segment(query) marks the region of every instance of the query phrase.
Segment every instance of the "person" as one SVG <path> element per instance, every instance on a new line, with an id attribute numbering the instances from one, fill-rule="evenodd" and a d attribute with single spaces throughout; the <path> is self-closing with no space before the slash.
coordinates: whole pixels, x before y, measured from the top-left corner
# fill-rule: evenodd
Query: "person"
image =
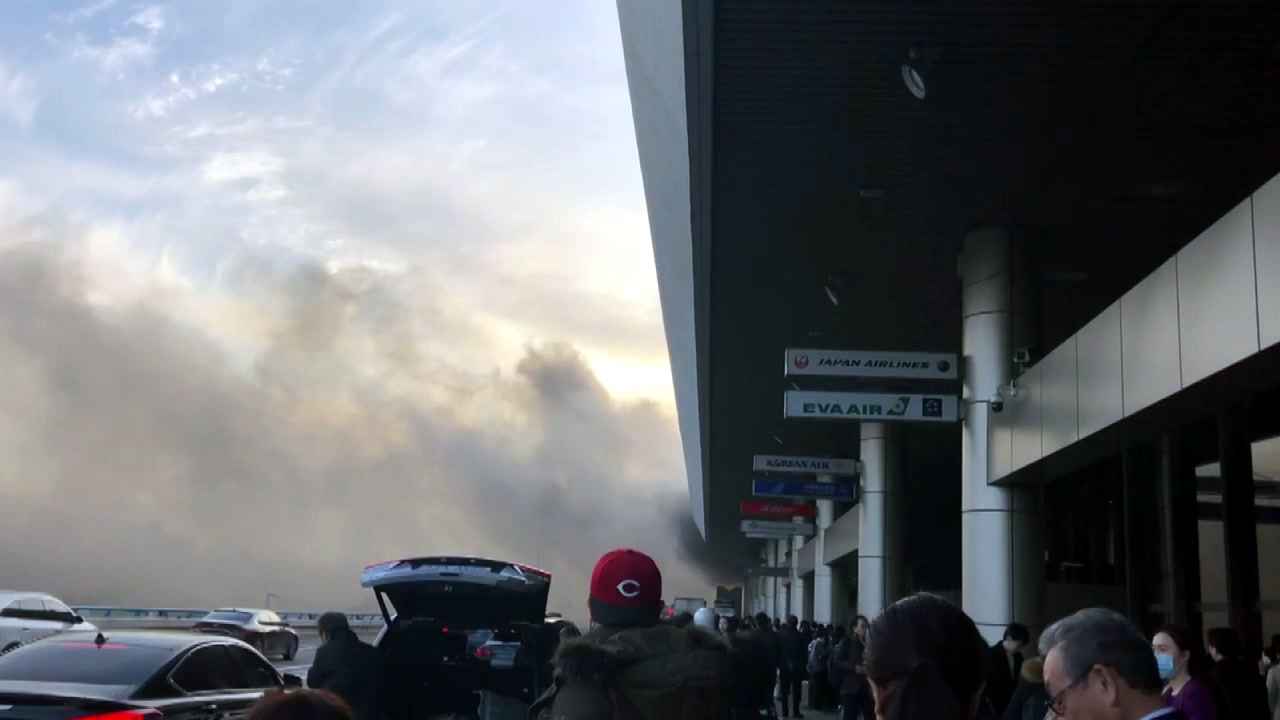
<path id="1" fill-rule="evenodd" d="M 1047 714 L 1049 698 L 1044 689 L 1043 670 L 1043 658 L 1036 657 L 1023 660 L 1020 672 L 1020 682 L 1009 703 L 1003 716 L 1003 720 L 1042 720 Z"/>
<path id="2" fill-rule="evenodd" d="M 694 625 L 713 633 L 718 632 L 719 618 L 713 609 L 704 607 L 699 609 L 694 613 L 693 620 Z"/>
<path id="3" fill-rule="evenodd" d="M 327 690 L 342 699 L 349 707 L 358 711 L 363 710 L 371 675 L 370 670 L 375 652 L 372 646 L 364 642 L 351 630 L 346 615 L 339 612 L 326 612 L 316 621 L 321 645 L 316 651 L 313 662 L 307 673 L 306 683 L 309 688 Z"/>
<path id="4" fill-rule="evenodd" d="M 312 689 L 302 689 L 289 692 L 274 692 L 268 693 L 254 703 L 247 713 L 246 720 L 354 720 L 354 714 L 350 706 L 339 697 L 328 691 Z"/>
<path id="5" fill-rule="evenodd" d="M 729 637 L 733 636 L 742 628 L 739 619 L 735 616 L 726 615 L 719 618 L 718 628 L 722 636 Z"/>
<path id="6" fill-rule="evenodd" d="M 732 623 L 726 641 L 730 648 L 731 692 L 734 718 L 757 720 L 763 715 L 771 718 L 776 717 L 776 707 L 773 696 L 774 684 L 777 673 L 776 662 L 768 649 L 754 630 L 742 628 L 734 628 Z"/>
<path id="7" fill-rule="evenodd" d="M 1186 720 L 1180 710 L 1167 707 L 1161 693 L 1163 685 L 1155 656 L 1148 641 L 1133 623 L 1118 613 L 1104 608 L 1089 608 L 1077 612 L 1051 625 L 1040 635 L 1039 650 L 1044 659 L 1044 689 L 1050 699 L 1049 710 L 1055 720 Z"/>
<path id="8" fill-rule="evenodd" d="M 799 628 L 799 619 L 792 614 L 777 635 L 780 651 L 779 662 L 781 717 L 803 718 L 800 708 L 802 700 L 804 675 L 808 659 L 808 652 Z"/>
<path id="9" fill-rule="evenodd" d="M 1217 704 L 1212 686 L 1205 680 L 1201 667 L 1201 661 L 1193 640 L 1184 628 L 1174 625 L 1167 625 L 1158 629 L 1152 640 L 1151 646 L 1155 656 L 1160 678 L 1167 683 L 1163 696 L 1168 705 L 1179 710 L 1191 720 L 1217 720 Z"/>
<path id="10" fill-rule="evenodd" d="M 1239 635 L 1232 628 L 1218 627 L 1209 630 L 1207 634 L 1208 653 L 1213 662 L 1211 676 L 1221 694 L 1223 714 L 1234 720 L 1268 720 L 1270 713 L 1267 692 L 1264 680 L 1244 658 L 1244 652 Z"/>
<path id="11" fill-rule="evenodd" d="M 765 650 L 773 668 L 772 677 L 768 680 L 769 692 L 773 694 L 779 679 L 778 669 L 781 661 L 781 650 L 777 634 L 768 615 L 762 612 L 756 615 L 756 628 L 754 632 L 754 638 Z"/>
<path id="12" fill-rule="evenodd" d="M 873 704 L 869 686 L 864 670 L 864 655 L 870 624 L 866 616 L 858 615 L 855 620 L 850 633 L 843 639 L 833 654 L 831 680 L 837 691 L 843 711 L 843 720 L 873 720 Z"/>
<path id="13" fill-rule="evenodd" d="M 986 682 L 986 697 L 997 717 L 1003 715 L 1017 686 L 1023 659 L 1022 650 L 1030 641 L 1030 634 L 1027 627 L 1018 623 L 1012 623 L 1006 627 L 1002 640 L 990 648 L 988 662 L 988 676 Z"/>
<path id="14" fill-rule="evenodd" d="M 981 703 L 986 675 L 985 663 L 990 651 L 972 619 L 957 607 L 939 596 L 921 593 L 904 598 L 887 607 L 870 625 L 862 661 L 869 684 L 877 720 L 973 720 Z"/>
<path id="15" fill-rule="evenodd" d="M 824 624 L 817 628 L 814 640 L 809 644 L 807 668 L 810 684 L 809 708 L 816 711 L 828 711 L 833 705 L 831 687 L 827 672 L 828 662 L 830 655 L 830 631 Z"/>
<path id="16" fill-rule="evenodd" d="M 1266 667 L 1265 682 L 1268 698 L 1268 702 L 1272 720 L 1280 720 L 1280 662 L 1272 662 Z"/>
<path id="17" fill-rule="evenodd" d="M 623 717 L 647 720 L 710 718 L 726 718 L 730 713 L 729 647 L 719 637 L 696 626 L 682 628 L 659 621 L 662 608 L 662 576 L 654 560 L 638 550 L 622 548 L 605 553 L 597 563 L 590 578 L 587 604 L 592 628 L 580 638 L 562 644 L 555 654 L 552 686 L 531 706 L 529 717 L 550 720 L 580 720 Z"/>
<path id="18" fill-rule="evenodd" d="M 686 628 L 694 622 L 694 615 L 686 611 L 683 611 L 674 615 L 671 622 L 676 628 Z"/>

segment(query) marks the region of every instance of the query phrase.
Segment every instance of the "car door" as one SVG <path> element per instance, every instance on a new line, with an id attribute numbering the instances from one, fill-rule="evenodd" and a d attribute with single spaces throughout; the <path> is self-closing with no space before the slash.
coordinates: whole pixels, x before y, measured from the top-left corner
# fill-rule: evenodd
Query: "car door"
<path id="1" fill-rule="evenodd" d="M 25 626 L 17 599 L 0 609 L 0 652 L 22 643 L 22 630 Z"/>
<path id="2" fill-rule="evenodd" d="M 194 650 L 176 666 L 170 676 L 170 682 L 184 694 L 183 702 L 163 711 L 166 718 L 179 713 L 183 720 L 236 720 L 246 715 L 251 705 L 263 695 L 264 689 L 247 687 L 254 684 L 230 651 L 231 646 L 220 643 L 202 646 Z"/>

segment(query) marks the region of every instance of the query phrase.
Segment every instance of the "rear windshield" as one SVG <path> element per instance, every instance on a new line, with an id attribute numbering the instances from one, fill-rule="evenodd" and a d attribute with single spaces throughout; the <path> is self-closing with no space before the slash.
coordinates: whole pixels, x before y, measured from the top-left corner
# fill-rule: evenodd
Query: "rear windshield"
<path id="1" fill-rule="evenodd" d="M 213 612 L 205 617 L 203 621 L 210 622 L 218 622 L 238 624 L 245 624 L 252 620 L 252 614 L 239 612 Z"/>
<path id="2" fill-rule="evenodd" d="M 62 642 L 47 640 L 22 647 L 0 656 L 0 681 L 10 681 L 78 684 L 112 686 L 136 686 L 146 681 L 171 657 L 172 651 L 166 648 L 105 643 L 101 648 L 90 642 Z"/>

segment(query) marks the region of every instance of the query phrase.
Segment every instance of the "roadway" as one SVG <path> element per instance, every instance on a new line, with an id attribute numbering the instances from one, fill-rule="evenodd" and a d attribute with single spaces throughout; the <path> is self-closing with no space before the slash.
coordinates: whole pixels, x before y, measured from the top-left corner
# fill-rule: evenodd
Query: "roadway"
<path id="1" fill-rule="evenodd" d="M 300 629 L 298 633 L 299 637 L 299 649 L 296 657 L 291 660 L 283 660 L 273 656 L 272 661 L 276 668 L 282 672 L 297 675 L 305 679 L 306 674 L 314 660 L 316 652 L 320 645 L 318 633 L 311 629 Z M 356 632 L 365 642 L 372 642 L 377 634 L 377 630 Z"/>

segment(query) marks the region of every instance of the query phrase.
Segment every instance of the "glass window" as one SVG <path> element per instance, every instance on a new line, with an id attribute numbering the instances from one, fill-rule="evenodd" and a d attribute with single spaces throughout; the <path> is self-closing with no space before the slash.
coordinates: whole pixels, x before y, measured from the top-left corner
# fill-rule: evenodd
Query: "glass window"
<path id="1" fill-rule="evenodd" d="M 147 646 L 117 644 L 108 642 L 100 647 L 91 642 L 67 642 L 45 641 L 24 646 L 0 656 L 0 681 L 66 683 L 73 684 L 119 686 L 136 686 L 143 683 L 163 666 L 173 654 L 169 649 Z"/>
<path id="2" fill-rule="evenodd" d="M 266 611 L 265 612 L 259 613 L 258 620 L 260 624 L 267 625 L 280 625 L 281 621 L 279 617 L 275 612 Z"/>
<path id="3" fill-rule="evenodd" d="M 245 624 L 251 621 L 253 617 L 252 613 L 236 612 L 231 612 L 212 612 L 202 619 L 207 622 L 217 622 L 237 624 Z"/>
<path id="4" fill-rule="evenodd" d="M 65 615 L 70 615 L 74 614 L 69 608 L 57 600 L 50 598 L 46 598 L 42 601 L 44 610 L 47 612 Z"/>
<path id="5" fill-rule="evenodd" d="M 224 645 L 213 645 L 199 648 L 188 655 L 179 665 L 173 674 L 172 679 L 177 686 L 187 693 L 198 693 L 246 687 L 247 683 L 243 673 Z"/>
<path id="6" fill-rule="evenodd" d="M 38 598 L 26 598 L 18 601 L 18 609 L 29 612 L 35 612 L 44 613 L 44 607 L 42 601 Z"/>
<path id="7" fill-rule="evenodd" d="M 276 672 L 272 666 L 254 653 L 241 647 L 233 646 L 228 646 L 227 649 L 234 661 L 238 664 L 247 684 L 246 688 L 271 688 L 280 687 L 282 684 Z"/>

